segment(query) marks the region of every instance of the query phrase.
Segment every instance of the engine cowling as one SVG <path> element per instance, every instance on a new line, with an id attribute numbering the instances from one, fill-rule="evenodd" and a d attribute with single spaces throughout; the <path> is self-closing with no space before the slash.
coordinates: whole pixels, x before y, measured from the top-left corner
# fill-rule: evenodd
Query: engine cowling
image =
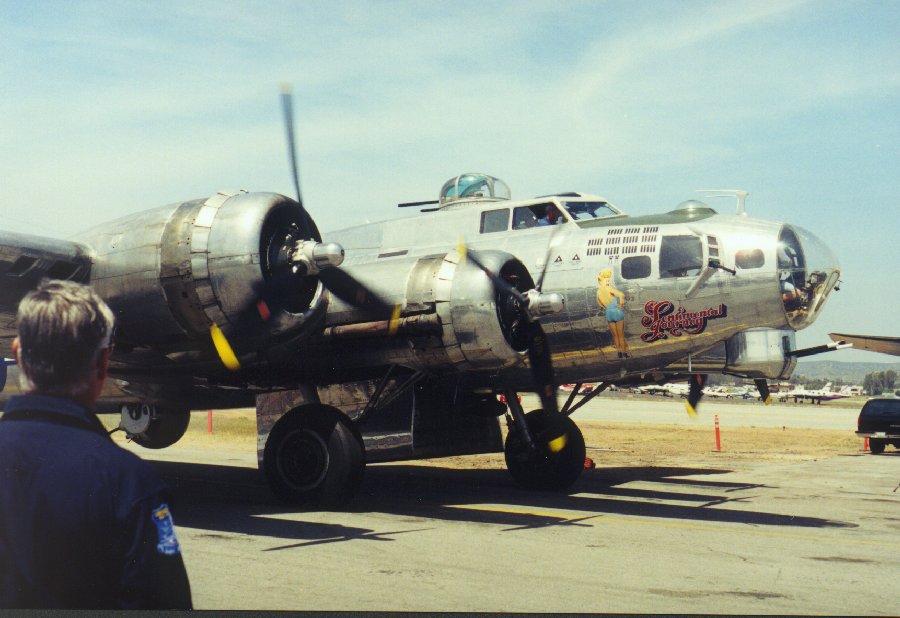
<path id="1" fill-rule="evenodd" d="M 348 268 L 354 275 L 368 282 L 379 282 L 377 291 L 390 302 L 401 305 L 401 317 L 394 333 L 390 331 L 387 322 L 367 322 L 364 314 L 339 300 L 334 301 L 329 313 L 330 328 L 325 329 L 323 342 L 307 352 L 328 360 L 322 363 L 329 367 L 346 369 L 397 364 L 434 371 L 499 370 L 521 362 L 528 344 L 528 335 L 518 301 L 507 292 L 497 289 L 486 275 L 474 265 L 461 263 L 459 252 L 452 251 L 446 254 L 361 264 Z M 525 266 L 513 256 L 501 251 L 478 251 L 479 260 L 523 291 L 534 288 L 534 283 Z M 370 340 L 364 347 L 357 344 L 360 339 Z"/>
<path id="2" fill-rule="evenodd" d="M 446 305 L 438 304 L 438 311 L 447 328 L 444 333 L 445 346 L 455 363 L 467 367 L 486 369 L 500 369 L 519 362 L 528 342 L 518 301 L 507 292 L 496 288 L 480 269 L 466 264 L 457 267 L 450 287 Z M 486 266 L 524 291 L 535 287 L 527 270 L 521 262 L 509 254 L 497 251 L 480 251 L 479 258 Z"/>
<path id="3" fill-rule="evenodd" d="M 238 349 L 250 339 L 264 337 L 268 340 L 291 337 L 323 321 L 326 302 L 317 278 L 291 268 L 290 255 L 301 233 L 303 212 L 294 200 L 272 193 L 220 192 L 210 198 L 173 204 L 116 220 L 88 231 L 77 239 L 93 248 L 92 285 L 117 314 L 117 345 L 153 347 L 165 352 L 196 350 L 198 340 L 208 341 L 212 323 L 219 326 Z M 279 305 L 263 310 L 270 313 L 247 329 L 246 315 L 251 314 L 261 297 L 277 283 Z M 319 239 L 318 232 L 310 221 L 313 234 Z"/>

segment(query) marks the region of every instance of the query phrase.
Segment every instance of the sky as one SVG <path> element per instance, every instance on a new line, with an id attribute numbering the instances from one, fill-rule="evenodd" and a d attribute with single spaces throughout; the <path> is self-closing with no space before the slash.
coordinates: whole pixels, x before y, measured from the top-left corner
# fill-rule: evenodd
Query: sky
<path id="1" fill-rule="evenodd" d="M 322 231 L 408 215 L 396 203 L 436 198 L 445 179 L 474 170 L 503 178 L 516 199 L 573 190 L 602 195 L 630 215 L 666 212 L 706 187 L 749 190 L 747 209 L 751 216 L 792 223 L 812 231 L 830 246 L 842 266 L 841 283 L 816 323 L 796 336 L 800 348 L 825 343 L 829 331 L 900 336 L 895 313 L 900 304 L 900 1 L 625 1 L 573 0 L 470 2 L 371 1 L 75 2 L 0 0 L 0 229 L 64 238 L 111 218 L 232 188 L 293 194 L 279 100 L 279 83 L 292 84 L 303 199 Z M 897 361 L 895 356 L 844 350 L 819 359 L 876 362 Z M 711 201 L 721 213 L 733 210 L 733 200 Z"/>

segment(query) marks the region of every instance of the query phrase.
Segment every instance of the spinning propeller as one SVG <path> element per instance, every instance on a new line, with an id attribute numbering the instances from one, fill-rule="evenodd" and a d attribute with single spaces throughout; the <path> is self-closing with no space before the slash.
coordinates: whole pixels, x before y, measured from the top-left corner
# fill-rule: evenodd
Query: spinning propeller
<path id="1" fill-rule="evenodd" d="M 697 416 L 697 407 L 703 395 L 703 390 L 709 376 L 705 374 L 694 374 L 690 376 L 689 385 L 689 390 L 685 404 L 687 412 L 693 419 Z"/>
<path id="2" fill-rule="evenodd" d="M 304 206 L 300 186 L 296 152 L 292 95 L 289 87 L 285 83 L 282 87 L 281 97 L 292 176 L 299 209 L 299 220 L 274 232 L 267 257 L 266 282 L 253 291 L 255 299 L 235 318 L 234 331 L 244 336 L 253 336 L 278 310 L 303 310 L 303 299 L 313 297 L 317 280 L 336 297 L 348 304 L 360 309 L 373 320 L 388 320 L 390 333 L 396 332 L 401 306 L 390 304 L 347 272 L 337 268 L 343 261 L 344 249 L 336 243 L 322 243 L 319 232 Z M 228 339 L 217 324 L 210 326 L 210 336 L 221 361 L 231 371 L 240 370 L 240 363 Z"/>
<path id="3" fill-rule="evenodd" d="M 766 379 L 754 379 L 754 382 L 760 395 L 761 399 L 765 405 L 770 405 L 772 400 L 769 388 Z"/>
<path id="4" fill-rule="evenodd" d="M 551 351 L 545 334 L 539 320 L 540 316 L 560 312 L 566 306 L 563 296 L 557 293 L 543 294 L 540 289 L 550 259 L 545 260 L 544 268 L 538 279 L 539 283 L 532 289 L 523 292 L 511 282 L 489 268 L 477 257 L 476 253 L 468 250 L 464 243 L 460 242 L 458 251 L 463 259 L 467 259 L 486 274 L 498 292 L 502 292 L 506 300 L 506 306 L 501 309 L 514 317 L 509 323 L 510 329 L 522 333 L 532 373 L 535 391 L 540 398 L 543 410 L 550 414 L 549 419 L 560 419 L 556 393 L 557 386 L 551 360 Z M 566 424 L 552 422 L 540 438 L 552 452 L 558 452 L 566 445 Z M 547 257 L 554 246 L 552 237 Z M 500 302 L 501 294 L 497 295 Z"/>
<path id="5" fill-rule="evenodd" d="M 694 374 L 690 376 L 689 385 L 689 392 L 685 404 L 688 414 L 694 419 L 697 415 L 697 408 L 703 395 L 703 389 L 707 383 L 708 375 L 702 374 Z M 765 405 L 770 405 L 772 400 L 766 379 L 754 379 L 755 385 Z"/>

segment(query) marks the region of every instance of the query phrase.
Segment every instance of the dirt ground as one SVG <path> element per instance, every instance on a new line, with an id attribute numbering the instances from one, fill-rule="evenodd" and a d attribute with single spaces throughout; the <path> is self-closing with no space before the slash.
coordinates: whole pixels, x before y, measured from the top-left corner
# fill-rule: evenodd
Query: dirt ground
<path id="1" fill-rule="evenodd" d="M 840 430 L 732 427 L 720 433 L 720 451 L 716 450 L 715 433 L 706 427 L 588 422 L 580 422 L 579 426 L 584 436 L 588 456 L 599 466 L 651 466 L 670 465 L 687 458 L 695 460 L 709 456 L 710 461 L 735 459 L 756 460 L 812 459 L 859 452 L 863 443 L 852 433 Z M 208 432 L 208 415 L 204 412 L 194 412 L 188 431 L 179 444 L 190 448 L 231 449 L 256 453 L 255 416 L 252 410 L 213 412 L 213 433 Z M 440 458 L 440 466 L 462 468 L 505 468 L 503 453 Z M 110 429 L 118 422 L 117 417 L 103 415 L 102 420 Z M 120 431 L 113 436 L 118 441 L 124 441 L 124 436 Z"/>
<path id="2" fill-rule="evenodd" d="M 625 466 L 670 466 L 687 459 L 694 461 L 708 457 L 711 462 L 738 459 L 762 461 L 768 460 L 811 459 L 858 452 L 861 448 L 860 440 L 844 431 L 803 429 L 732 428 L 720 435 L 721 451 L 716 451 L 715 435 L 706 428 L 669 425 L 625 424 L 619 423 L 611 424 L 584 422 L 578 424 L 584 436 L 588 456 L 598 467 Z M 503 453 L 442 458 L 440 466 L 455 468 L 505 468 Z"/>

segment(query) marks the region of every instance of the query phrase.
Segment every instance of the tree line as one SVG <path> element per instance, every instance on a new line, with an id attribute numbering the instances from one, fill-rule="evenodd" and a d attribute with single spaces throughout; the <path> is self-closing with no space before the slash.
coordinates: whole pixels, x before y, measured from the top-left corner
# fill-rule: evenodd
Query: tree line
<path id="1" fill-rule="evenodd" d="M 863 383 L 864 392 L 869 395 L 873 396 L 895 392 L 897 373 L 891 369 L 887 371 L 869 373 L 865 375 Z"/>

